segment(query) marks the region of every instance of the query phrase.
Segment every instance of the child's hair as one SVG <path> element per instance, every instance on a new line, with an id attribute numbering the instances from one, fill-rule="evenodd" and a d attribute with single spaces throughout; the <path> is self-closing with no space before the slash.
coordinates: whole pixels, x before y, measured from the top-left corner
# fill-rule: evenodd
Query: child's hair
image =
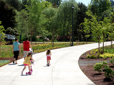
<path id="1" fill-rule="evenodd" d="M 49 50 L 47 50 L 46 55 L 50 54 L 51 51 Z"/>
<path id="2" fill-rule="evenodd" d="M 29 53 L 28 53 L 27 57 L 28 57 L 33 54 Z"/>

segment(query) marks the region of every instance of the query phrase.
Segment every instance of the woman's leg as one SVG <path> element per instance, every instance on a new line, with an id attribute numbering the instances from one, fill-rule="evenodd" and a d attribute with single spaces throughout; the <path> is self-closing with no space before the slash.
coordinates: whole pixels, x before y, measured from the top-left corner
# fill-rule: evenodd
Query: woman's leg
<path id="1" fill-rule="evenodd" d="M 14 51 L 14 54 L 13 63 L 15 63 L 16 57 L 16 51 Z"/>
<path id="2" fill-rule="evenodd" d="M 17 63 L 18 58 L 19 54 L 19 51 L 16 51 L 16 65 Z"/>

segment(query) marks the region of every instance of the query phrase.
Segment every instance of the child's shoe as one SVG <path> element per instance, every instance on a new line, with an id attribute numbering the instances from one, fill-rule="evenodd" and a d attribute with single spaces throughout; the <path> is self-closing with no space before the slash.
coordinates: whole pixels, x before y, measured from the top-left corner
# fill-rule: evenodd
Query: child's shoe
<path id="1" fill-rule="evenodd" d="M 49 66 L 49 63 L 46 65 Z"/>

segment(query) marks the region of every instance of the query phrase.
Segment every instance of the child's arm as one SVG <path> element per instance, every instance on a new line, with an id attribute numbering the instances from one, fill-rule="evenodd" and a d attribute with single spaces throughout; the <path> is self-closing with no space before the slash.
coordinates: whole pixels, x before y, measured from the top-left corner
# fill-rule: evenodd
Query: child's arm
<path id="1" fill-rule="evenodd" d="M 34 61 L 34 60 L 31 56 L 30 59 Z"/>

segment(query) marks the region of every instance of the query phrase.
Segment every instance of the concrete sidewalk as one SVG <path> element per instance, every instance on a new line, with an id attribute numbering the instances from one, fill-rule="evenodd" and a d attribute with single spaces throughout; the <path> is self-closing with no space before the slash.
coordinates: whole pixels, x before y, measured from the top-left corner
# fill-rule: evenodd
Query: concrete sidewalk
<path id="1" fill-rule="evenodd" d="M 52 55 L 51 66 L 49 67 L 46 66 L 46 52 L 38 53 L 39 54 L 34 54 L 33 57 L 35 61 L 35 64 L 33 66 L 33 74 L 28 76 L 25 75 L 25 74 L 28 70 L 28 68 L 24 71 L 24 75 L 22 76 L 21 77 L 21 72 L 23 68 L 23 64 L 22 64 L 24 59 L 22 59 L 18 60 L 18 64 L 14 65 L 11 63 L 2 67 L 0 67 L 0 85 L 95 85 L 91 80 L 87 78 L 85 74 L 83 73 L 79 67 L 78 62 L 79 58 L 83 53 L 87 51 L 98 47 L 98 44 L 96 43 L 92 44 L 89 44 L 76 46 L 68 47 L 54 50 L 50 50 L 52 51 Z M 105 45 L 110 45 L 110 42 L 106 42 Z"/>

